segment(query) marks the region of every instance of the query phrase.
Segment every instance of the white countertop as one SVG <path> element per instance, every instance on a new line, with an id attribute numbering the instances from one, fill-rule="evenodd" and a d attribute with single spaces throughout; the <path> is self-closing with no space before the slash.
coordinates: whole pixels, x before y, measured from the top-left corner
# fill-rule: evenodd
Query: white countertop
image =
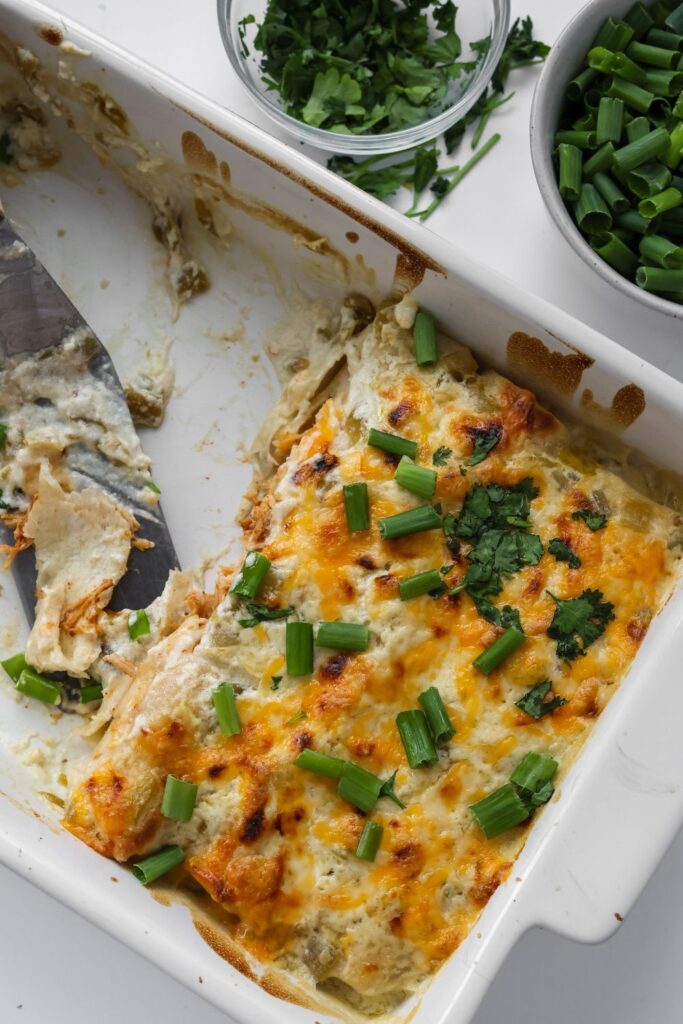
<path id="1" fill-rule="evenodd" d="M 535 185 L 528 149 L 528 119 L 535 72 L 515 75 L 516 97 L 489 122 L 504 138 L 496 149 L 442 206 L 426 225 L 489 265 L 619 341 L 683 380 L 683 326 L 625 299 L 589 271 L 564 243 L 545 211 Z M 539 930 L 521 940 L 493 984 L 473 1024 L 673 1024 L 682 1018 L 676 981 L 683 941 L 683 837 L 678 837 L 636 906 L 613 939 L 599 947 L 584 947 Z M 112 1024 L 162 1021 L 166 1024 L 219 1024 L 226 1017 L 111 938 L 4 868 L 0 868 L 0 1024 Z M 53 0 L 55 8 L 271 131 L 271 123 L 255 110 L 230 69 L 218 39 L 214 0 Z M 532 15 L 538 36 L 550 43 L 583 0 L 512 0 L 513 14 Z"/>

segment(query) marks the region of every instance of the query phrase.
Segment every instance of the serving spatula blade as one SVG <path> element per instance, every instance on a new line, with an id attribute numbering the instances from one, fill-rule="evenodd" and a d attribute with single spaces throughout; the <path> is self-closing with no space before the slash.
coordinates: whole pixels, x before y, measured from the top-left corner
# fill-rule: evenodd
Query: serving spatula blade
<path id="1" fill-rule="evenodd" d="M 0 365 L 10 358 L 33 357 L 42 350 L 55 347 L 75 332 L 85 328 L 92 338 L 93 355 L 88 364 L 89 372 L 104 384 L 118 407 L 118 414 L 133 426 L 122 388 L 110 356 L 76 308 L 48 273 L 32 251 L 14 230 L 0 206 Z M 110 606 L 116 609 L 145 607 L 161 593 L 170 571 L 178 566 L 178 560 L 160 505 L 151 509 L 144 501 L 144 490 L 139 489 L 139 500 L 135 500 L 129 479 L 122 468 L 89 449 L 85 452 L 74 446 L 67 452 L 67 463 L 79 476 L 100 487 L 128 508 L 141 526 L 136 537 L 151 541 L 154 546 L 143 551 L 132 549 L 127 572 L 115 589 Z M 13 571 L 29 621 L 33 622 L 35 609 L 36 568 L 32 549 L 27 549 L 14 558 Z"/>

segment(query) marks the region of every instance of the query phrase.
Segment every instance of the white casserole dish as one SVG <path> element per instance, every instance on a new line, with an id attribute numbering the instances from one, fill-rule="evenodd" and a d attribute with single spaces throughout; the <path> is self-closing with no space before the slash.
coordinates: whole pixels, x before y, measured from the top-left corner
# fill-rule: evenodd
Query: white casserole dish
<path id="1" fill-rule="evenodd" d="M 15 43 L 30 48 L 48 68 L 68 59 L 79 79 L 98 82 L 126 111 L 148 149 L 166 152 L 182 164 L 181 137 L 191 131 L 231 169 L 232 188 L 283 211 L 314 235 L 325 236 L 342 257 L 319 255 L 292 243 L 293 224 L 259 220 L 232 209 L 238 238 L 230 252 L 211 256 L 212 291 L 184 308 L 171 328 L 169 299 L 160 285 L 162 259 L 149 229 L 149 209 L 75 140 L 59 131 L 66 158 L 54 170 L 29 177 L 3 196 L 7 212 L 84 313 L 123 371 L 135 360 L 142 341 L 172 330 L 179 387 L 162 430 L 142 436 L 164 495 L 165 512 L 184 566 L 223 545 L 249 475 L 237 445 L 251 441 L 278 386 L 262 352 L 264 335 L 283 310 L 269 267 L 275 266 L 285 287 L 295 279 L 317 294 L 343 296 L 352 286 L 378 296 L 390 290 L 400 251 L 402 278 L 416 284 L 429 264 L 416 297 L 480 358 L 580 416 L 586 388 L 607 408 L 627 384 L 645 392 L 645 408 L 624 434 L 628 441 L 656 461 L 682 472 L 683 386 L 590 329 L 470 261 L 452 247 L 236 117 L 84 31 L 66 25 L 41 5 L 2 0 L 0 29 Z M 559 796 L 543 813 L 510 877 L 491 900 L 472 933 L 416 1002 L 395 1016 L 419 1024 L 466 1023 L 513 943 L 530 926 L 541 925 L 582 941 L 606 938 L 628 911 L 683 820 L 683 756 L 676 723 L 683 710 L 677 672 L 683 650 L 683 594 L 680 587 L 651 628 L 626 682 L 601 718 Z M 108 930 L 220 1007 L 241 1024 L 274 1020 L 295 1024 L 340 1018 L 276 1000 L 216 955 L 198 936 L 185 909 L 158 905 L 129 874 L 99 857 L 59 828 L 59 812 L 38 795 L 34 776 L 22 763 L 15 746 L 32 730 L 56 736 L 65 723 L 50 724 L 44 710 L 15 704 L 9 686 L 0 689 L 0 856 L 5 863 Z M 536 336 L 557 357 L 545 359 L 545 381 L 531 380 L 508 354 L 508 338 L 517 331 Z M 0 599 L 2 655 L 20 648 L 24 625 L 14 588 L 8 579 Z M 577 350 L 594 360 L 572 393 L 554 391 L 548 368 Z M 53 44 L 59 37 L 35 27 L 62 24 L 65 37 L 92 56 L 69 56 Z M 235 345 L 205 335 L 232 328 L 242 317 L 247 339 Z M 338 277 L 344 257 L 350 282 Z"/>

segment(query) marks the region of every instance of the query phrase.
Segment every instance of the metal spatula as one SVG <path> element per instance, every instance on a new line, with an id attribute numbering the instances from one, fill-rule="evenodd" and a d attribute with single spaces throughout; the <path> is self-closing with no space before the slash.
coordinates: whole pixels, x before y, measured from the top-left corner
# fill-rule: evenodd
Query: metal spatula
<path id="1" fill-rule="evenodd" d="M 10 357 L 33 356 L 41 350 L 54 347 L 76 330 L 85 327 L 92 336 L 95 352 L 88 367 L 93 376 L 103 383 L 120 407 L 121 415 L 131 421 L 122 388 L 110 357 L 78 311 L 50 276 L 31 250 L 13 230 L 0 205 L 0 364 Z M 91 450 L 79 451 L 73 445 L 66 455 L 71 467 L 118 500 L 127 495 L 122 503 L 134 514 L 140 525 L 137 537 L 152 541 L 155 546 L 143 551 L 132 549 L 126 574 L 116 587 L 110 606 L 117 609 L 145 607 L 160 594 L 170 571 L 178 566 L 178 560 L 160 506 L 151 509 L 143 502 L 144 490 L 140 490 L 140 504 L 131 503 L 130 480 L 121 469 Z M 17 556 L 13 564 L 14 574 L 29 621 L 34 620 L 36 574 L 33 550 L 28 548 Z"/>

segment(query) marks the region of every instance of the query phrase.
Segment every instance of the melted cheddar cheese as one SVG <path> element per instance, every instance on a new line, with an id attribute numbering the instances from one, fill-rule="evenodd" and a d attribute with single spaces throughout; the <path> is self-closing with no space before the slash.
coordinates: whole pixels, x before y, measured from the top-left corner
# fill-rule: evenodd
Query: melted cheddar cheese
<path id="1" fill-rule="evenodd" d="M 245 950 L 370 1013 L 387 1009 L 409 994 L 457 948 L 491 895 L 506 877 L 526 837 L 528 823 L 487 841 L 468 806 L 508 780 L 512 768 L 529 749 L 548 752 L 565 768 L 626 673 L 651 620 L 672 586 L 678 555 L 667 544 L 677 517 L 672 511 L 636 494 L 618 476 L 574 456 L 567 432 L 530 394 L 493 372 L 479 372 L 469 352 L 444 338 L 436 367 L 416 368 L 410 331 L 399 327 L 389 306 L 361 334 L 345 339 L 346 373 L 294 447 L 275 436 L 272 451 L 290 450 L 251 510 L 249 547 L 259 547 L 272 563 L 259 602 L 294 608 L 293 617 L 312 622 L 338 620 L 368 624 L 372 640 L 366 653 L 352 654 L 316 648 L 314 672 L 294 679 L 285 670 L 285 623 L 281 619 L 243 628 L 244 610 L 232 595 L 225 597 L 208 620 L 196 616 L 151 647 L 105 735 L 74 785 L 65 820 L 68 829 L 102 853 L 124 861 L 177 842 L 187 854 L 183 870 L 226 910 L 226 925 Z M 449 553 L 441 529 L 383 542 L 376 520 L 424 503 L 395 483 L 396 459 L 366 444 L 372 426 L 416 441 L 418 463 L 431 467 L 434 449 L 447 447 L 452 454 L 439 469 L 435 501 L 456 515 L 473 483 L 512 485 L 530 476 L 540 492 L 531 505 L 532 530 L 544 543 L 543 557 L 506 580 L 495 603 L 517 608 L 528 639 L 499 669 L 484 677 L 472 663 L 502 630 L 480 616 L 467 593 L 399 601 L 399 580 L 450 563 L 444 577 L 451 586 L 464 577 L 467 553 Z M 338 796 L 335 781 L 305 772 L 291 763 L 304 747 L 353 761 L 385 779 L 397 769 L 396 789 L 406 809 L 380 798 L 371 817 L 385 828 L 379 854 L 371 864 L 354 856 L 366 817 Z M 576 598 L 586 588 L 599 589 L 614 606 L 614 619 L 581 658 L 562 662 L 547 632 L 556 605 L 549 594 Z M 429 686 L 438 687 L 456 731 L 433 767 L 410 770 L 395 723 L 398 712 L 417 706 L 417 696 Z M 161 817 L 160 801 L 168 772 L 199 784 L 198 800 L 191 821 L 183 824 Z M 368 483 L 372 525 L 368 532 L 348 533 L 342 484 L 363 480 Z M 242 732 L 229 738 L 220 733 L 210 694 L 224 680 L 235 685 Z M 529 687 L 546 678 L 566 704 L 535 721 L 514 705 Z M 501 440 L 482 462 L 470 467 L 474 429 L 494 426 Z M 594 533 L 571 512 L 598 504 L 607 512 L 607 526 Z M 547 553 L 547 544 L 558 536 L 582 559 L 576 570 Z"/>

